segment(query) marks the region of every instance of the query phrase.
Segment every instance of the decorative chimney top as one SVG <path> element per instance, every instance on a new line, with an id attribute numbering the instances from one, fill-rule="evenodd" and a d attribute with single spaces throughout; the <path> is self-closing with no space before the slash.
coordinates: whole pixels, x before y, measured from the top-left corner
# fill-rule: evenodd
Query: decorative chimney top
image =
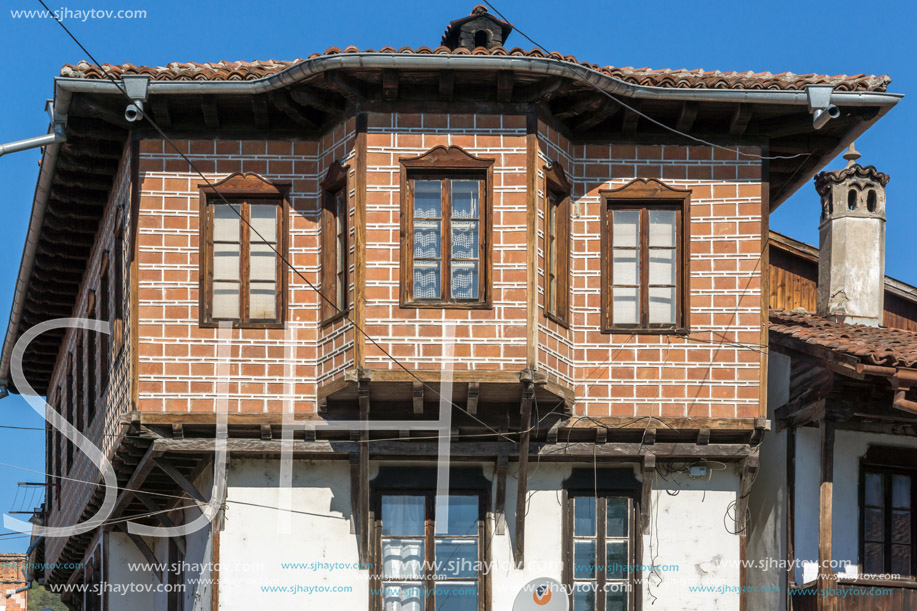
<path id="1" fill-rule="evenodd" d="M 469 50 L 479 47 L 490 49 L 501 47 L 513 29 L 511 24 L 501 20 L 488 13 L 487 8 L 481 5 L 476 5 L 469 16 L 452 21 L 446 29 L 442 39 L 442 45 L 454 50 L 459 47 L 465 48 Z"/>
<path id="2" fill-rule="evenodd" d="M 877 326 L 882 324 L 884 308 L 884 274 L 886 186 L 890 177 L 871 166 L 862 167 L 857 162 L 861 155 L 852 144 L 843 156 L 848 163 L 843 169 L 822 172 L 815 176 L 815 188 L 821 198 L 819 269 L 817 304 L 819 315 L 857 324 Z"/>

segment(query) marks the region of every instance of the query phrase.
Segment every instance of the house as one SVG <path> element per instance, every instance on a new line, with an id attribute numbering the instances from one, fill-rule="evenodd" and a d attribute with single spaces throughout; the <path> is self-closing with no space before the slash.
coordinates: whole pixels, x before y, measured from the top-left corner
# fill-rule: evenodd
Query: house
<path id="1" fill-rule="evenodd" d="M 753 609 L 906 609 L 915 605 L 913 533 L 916 522 L 911 516 L 911 485 L 917 457 L 917 406 L 913 391 L 917 353 L 917 288 L 884 276 L 886 184 L 890 178 L 872 166 L 860 166 L 858 153 L 851 147 L 846 168 L 818 173 L 814 183 L 821 198 L 820 249 L 775 234 L 771 234 L 770 333 L 768 416 L 774 427 L 761 445 L 759 477 L 750 495 L 749 559 L 770 570 L 751 570 L 748 583 L 772 590 L 749 597 Z"/>
<path id="2" fill-rule="evenodd" d="M 46 147 L 0 373 L 10 391 L 47 397 L 49 473 L 44 524 L 53 529 L 103 519 L 79 532 L 45 531 L 46 584 L 135 584 L 128 596 L 97 588 L 63 595 L 72 609 L 237 609 L 254 607 L 401 610 L 509 609 L 533 579 L 552 578 L 568 589 L 573 609 L 739 609 L 744 603 L 747 505 L 767 420 L 768 214 L 898 102 L 887 77 L 733 73 L 600 67 L 557 53 L 505 48 L 512 26 L 479 8 L 451 23 L 436 48 L 337 49 L 293 61 L 64 67 L 56 82 L 55 119 L 66 127 L 67 141 Z"/>
<path id="3" fill-rule="evenodd" d="M 7 611 L 27 611 L 28 607 L 29 584 L 27 580 L 27 559 L 25 554 L 9 553 L 1 553 L 0 558 L 0 587 L 3 591 L 0 595 L 0 610 Z"/>

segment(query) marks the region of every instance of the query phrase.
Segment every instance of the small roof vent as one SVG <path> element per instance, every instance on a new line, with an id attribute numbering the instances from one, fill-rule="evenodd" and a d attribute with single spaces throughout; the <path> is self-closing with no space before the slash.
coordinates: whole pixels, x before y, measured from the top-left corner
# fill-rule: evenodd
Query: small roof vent
<path id="1" fill-rule="evenodd" d="M 454 50 L 459 47 L 471 50 L 480 47 L 491 49 L 502 47 L 506 39 L 512 31 L 512 25 L 495 17 L 488 12 L 486 6 L 476 5 L 469 16 L 452 21 L 446 29 L 442 39 L 442 45 Z"/>

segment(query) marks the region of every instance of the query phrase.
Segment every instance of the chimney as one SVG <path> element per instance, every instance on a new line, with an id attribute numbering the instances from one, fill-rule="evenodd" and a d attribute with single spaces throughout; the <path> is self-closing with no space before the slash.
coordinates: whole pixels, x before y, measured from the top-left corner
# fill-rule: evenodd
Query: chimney
<path id="1" fill-rule="evenodd" d="M 468 16 L 452 21 L 446 29 L 441 44 L 452 50 L 461 47 L 470 51 L 481 46 L 489 50 L 501 47 L 513 29 L 511 24 L 501 20 L 488 13 L 487 8 L 481 5 L 476 5 Z"/>
<path id="2" fill-rule="evenodd" d="M 879 326 L 883 324 L 884 297 L 885 210 L 886 197 L 884 189 L 890 177 L 871 166 L 863 167 L 856 162 L 860 155 L 852 143 L 844 156 L 848 166 L 841 170 L 823 172 L 815 176 L 816 189 L 821 198 L 822 213 L 821 217 L 817 305 L 817 313 L 821 316 L 853 324 Z"/>

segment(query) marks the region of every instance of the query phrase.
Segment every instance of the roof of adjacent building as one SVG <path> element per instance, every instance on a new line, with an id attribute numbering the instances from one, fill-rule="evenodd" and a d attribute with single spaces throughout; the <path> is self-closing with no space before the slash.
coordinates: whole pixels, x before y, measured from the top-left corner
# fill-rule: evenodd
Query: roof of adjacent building
<path id="1" fill-rule="evenodd" d="M 573 56 L 554 52 L 546 53 L 538 49 L 526 51 L 518 47 L 510 49 L 499 47 L 488 49 L 481 47 L 471 50 L 460 47 L 453 49 L 444 46 L 430 47 L 384 47 L 377 51 L 372 49 L 361 50 L 353 45 L 343 48 L 331 47 L 322 52 L 310 55 L 305 59 L 342 54 L 363 53 L 398 54 L 437 54 L 515 56 L 555 59 L 581 65 L 633 85 L 674 88 L 774 90 L 803 90 L 808 84 L 833 85 L 837 91 L 885 92 L 892 79 L 887 75 L 838 75 L 779 73 L 747 71 L 743 72 L 695 69 L 661 69 L 603 66 L 579 60 Z M 102 64 L 107 74 L 94 65 L 84 61 L 77 64 L 62 66 L 61 77 L 99 79 L 124 75 L 149 75 L 153 80 L 172 81 L 196 80 L 213 81 L 243 81 L 259 79 L 279 72 L 305 60 L 300 58 L 291 60 L 235 61 L 170 63 L 162 67 L 137 66 L 129 63 L 118 65 Z"/>
<path id="2" fill-rule="evenodd" d="M 866 364 L 894 367 L 917 367 L 917 332 L 898 329 L 849 324 L 842 322 L 837 322 L 803 311 L 770 310 L 770 332 L 789 337 L 804 343 L 825 348 L 857 358 Z"/>

